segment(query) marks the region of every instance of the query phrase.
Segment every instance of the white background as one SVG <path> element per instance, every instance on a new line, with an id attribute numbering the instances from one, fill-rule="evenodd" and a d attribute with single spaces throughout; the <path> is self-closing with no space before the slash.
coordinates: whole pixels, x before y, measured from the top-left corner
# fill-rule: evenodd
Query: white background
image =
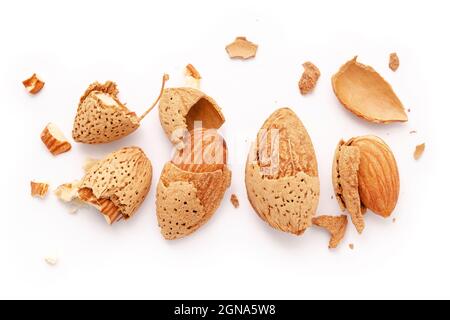
<path id="1" fill-rule="evenodd" d="M 1 123 L 0 298 L 286 298 L 449 298 L 450 277 L 448 185 L 449 51 L 448 33 L 450 29 L 448 1 L 210 1 L 41 1 L 0 2 L 0 93 Z M 111 79 L 118 82 L 121 100 L 140 115 L 153 100 L 159 91 L 161 76 L 165 71 L 171 75 L 169 86 L 183 85 L 183 66 L 193 63 L 203 76 L 202 89 L 220 104 L 227 120 L 221 131 L 228 143 L 233 180 L 220 208 L 207 224 L 190 237 L 177 242 L 166 242 L 160 235 L 155 213 L 155 189 L 162 167 L 171 156 L 171 147 L 160 126 L 157 112 L 151 112 L 136 133 L 118 142 L 100 146 L 73 145 L 72 151 L 55 158 L 50 155 L 38 137 L 47 122 L 55 122 L 69 138 L 79 97 L 91 82 Z M 277 107 L 289 106 L 298 114 L 311 135 L 318 157 L 321 185 L 320 214 L 339 214 L 337 203 L 332 199 L 331 168 L 334 149 L 339 139 L 365 134 L 377 134 L 391 146 L 397 158 L 401 176 L 401 195 L 394 215 L 398 222 L 367 214 L 365 234 L 358 236 L 351 223 L 341 247 L 332 252 L 327 249 L 329 237 L 325 231 L 313 228 L 300 238 L 273 230 L 258 218 L 248 203 L 244 182 L 244 166 L 249 145 L 264 121 Z M 153 186 L 147 199 L 134 219 L 109 227 L 95 210 L 85 209 L 73 215 L 51 194 L 43 201 L 29 197 L 30 179 L 50 181 L 52 190 L 58 185 L 82 177 L 82 162 L 87 156 L 100 157 L 123 146 L 137 145 L 143 148 L 153 163 Z M 392 85 L 410 113 L 410 121 L 404 124 L 374 125 L 358 119 L 339 105 L 332 91 L 330 79 L 340 66 L 355 55 L 359 55 L 359 60 L 376 68 Z M 241 34 L 260 45 L 256 59 L 244 62 L 230 60 L 223 48 Z M 297 83 L 303 70 L 300 64 L 312 60 L 323 72 L 315 93 L 307 97 L 299 95 Z M 39 96 L 29 96 L 20 83 L 35 71 L 47 82 Z M 388 54 L 397 50 L 402 65 L 396 74 L 388 69 Z M 428 143 L 424 157 L 417 162 L 412 159 L 415 144 Z M 228 200 L 232 192 L 238 195 L 242 206 L 235 210 Z M 45 256 L 56 256 L 60 262 L 53 268 L 44 262 Z M 354 252 L 347 247 L 351 243 L 355 245 Z"/>

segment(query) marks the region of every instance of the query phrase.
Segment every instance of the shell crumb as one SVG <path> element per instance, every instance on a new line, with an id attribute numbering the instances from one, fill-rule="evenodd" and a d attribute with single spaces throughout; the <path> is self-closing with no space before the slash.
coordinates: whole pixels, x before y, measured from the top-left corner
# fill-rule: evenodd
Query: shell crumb
<path id="1" fill-rule="evenodd" d="M 393 72 L 397 71 L 400 65 L 399 57 L 398 57 L 397 53 L 391 53 L 390 56 L 389 67 Z"/>
<path id="2" fill-rule="evenodd" d="M 303 65 L 304 69 L 304 71 L 298 84 L 300 91 L 302 95 L 305 95 L 311 92 L 316 86 L 317 82 L 321 75 L 320 71 L 313 63 L 309 62 L 305 62 Z"/>
<path id="3" fill-rule="evenodd" d="M 418 145 L 417 144 L 414 154 L 414 158 L 415 160 L 419 160 L 422 156 L 425 150 L 425 143 L 422 144 Z"/>
<path id="4" fill-rule="evenodd" d="M 56 257 L 50 256 L 48 256 L 44 258 L 44 260 L 47 264 L 51 266 L 55 266 L 58 262 L 58 259 Z"/>
<path id="5" fill-rule="evenodd" d="M 230 200 L 232 204 L 235 208 L 239 208 L 239 200 L 237 196 L 235 195 L 237 194 L 232 194 Z"/>
<path id="6" fill-rule="evenodd" d="M 349 248 L 352 250 L 354 250 L 354 244 L 349 244 Z"/>

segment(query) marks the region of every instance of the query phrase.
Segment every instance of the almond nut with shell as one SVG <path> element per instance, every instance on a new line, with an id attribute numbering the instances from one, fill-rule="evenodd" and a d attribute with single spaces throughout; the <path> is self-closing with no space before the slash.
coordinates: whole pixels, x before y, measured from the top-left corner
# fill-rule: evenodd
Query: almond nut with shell
<path id="1" fill-rule="evenodd" d="M 146 197 L 150 189 L 152 176 L 152 166 L 150 161 L 142 150 L 137 147 L 127 147 L 119 150 L 108 155 L 103 159 L 96 162 L 87 170 L 85 175 L 80 182 L 70 184 L 66 184 L 60 187 L 58 191 L 68 195 L 60 198 L 65 201 L 80 200 L 98 209 L 104 216 L 107 222 L 111 224 L 121 219 L 127 219 L 133 216 L 141 205 Z"/>
<path id="2" fill-rule="evenodd" d="M 400 184 L 398 168 L 394 155 L 388 145 L 381 138 L 374 136 L 362 136 L 353 138 L 346 142 L 341 141 L 336 150 L 333 168 L 333 184 L 337 200 L 342 210 L 348 210 L 359 233 L 362 233 L 364 227 L 363 212 L 365 208 L 369 209 L 376 214 L 386 218 L 390 216 L 395 208 L 399 197 Z"/>
<path id="3" fill-rule="evenodd" d="M 96 82 L 90 85 L 82 97 L 81 97 L 74 122 L 72 134 L 74 140 L 81 143 L 92 144 L 97 144 L 108 143 L 122 138 L 132 133 L 139 128 L 141 120 L 156 106 L 162 94 L 165 83 L 168 79 L 168 75 L 163 75 L 162 87 L 160 95 L 148 110 L 139 118 L 135 112 L 130 111 L 118 98 L 118 89 L 116 83 L 109 81 L 103 84 Z"/>
<path id="4" fill-rule="evenodd" d="M 230 186 L 231 178 L 231 173 L 227 165 L 227 149 L 224 140 L 214 129 L 197 128 L 189 133 L 183 141 L 184 148 L 176 152 L 172 160 L 164 166 L 157 189 L 156 203 L 158 223 L 165 239 L 173 240 L 185 237 L 193 233 L 208 221 L 220 205 L 226 190 Z"/>
<path id="5" fill-rule="evenodd" d="M 276 111 L 267 119 L 258 134 L 257 141 L 254 145 L 247 161 L 245 178 L 248 197 L 251 204 L 259 216 L 271 226 L 276 229 L 298 235 L 303 234 L 312 224 L 312 219 L 315 214 L 318 205 L 320 189 L 317 163 L 314 148 L 308 133 L 300 120 L 290 108 L 284 108 Z"/>
<path id="6" fill-rule="evenodd" d="M 178 145 L 181 143 L 186 133 L 193 130 L 195 122 L 201 122 L 201 126 L 207 129 L 219 129 L 225 121 L 221 109 L 213 99 L 199 90 L 192 88 L 183 87 L 181 88 L 171 88 L 165 89 L 161 98 L 159 105 L 159 110 L 160 122 L 167 136 L 173 144 Z"/>

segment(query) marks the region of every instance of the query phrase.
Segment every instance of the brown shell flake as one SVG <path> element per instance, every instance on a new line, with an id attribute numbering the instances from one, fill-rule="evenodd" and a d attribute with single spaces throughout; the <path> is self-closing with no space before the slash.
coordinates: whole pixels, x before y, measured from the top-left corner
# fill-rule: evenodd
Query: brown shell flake
<path id="1" fill-rule="evenodd" d="M 226 46 L 226 50 L 230 58 L 235 59 L 248 59 L 253 58 L 257 55 L 256 54 L 258 47 L 259 46 L 247 40 L 246 37 L 237 37 L 234 42 Z"/>
<path id="2" fill-rule="evenodd" d="M 400 65 L 400 61 L 398 56 L 397 53 L 392 53 L 390 54 L 389 67 L 393 72 L 397 71 Z"/>
<path id="3" fill-rule="evenodd" d="M 324 215 L 324 216 L 315 217 L 312 221 L 314 225 L 319 227 L 324 228 L 331 234 L 331 236 L 329 244 L 329 248 L 332 249 L 337 248 L 339 244 L 343 238 L 345 234 L 348 222 L 347 216 L 343 215 L 339 216 L 328 216 Z"/>
<path id="4" fill-rule="evenodd" d="M 57 126 L 50 122 L 44 129 L 41 134 L 41 139 L 49 151 L 55 156 L 70 151 L 72 147 L 70 143 L 66 139 L 63 134 L 58 128 Z"/>
<path id="5" fill-rule="evenodd" d="M 300 91 L 302 95 L 305 95 L 309 93 L 314 89 L 321 74 L 320 71 L 313 63 L 309 62 L 305 62 L 303 65 L 304 69 L 304 71 L 298 84 Z"/>
<path id="6" fill-rule="evenodd" d="M 31 181 L 30 183 L 31 189 L 31 196 L 34 197 L 45 198 L 48 192 L 49 186 L 47 183 L 44 183 Z"/>
<path id="7" fill-rule="evenodd" d="M 279 230 L 297 235 L 303 234 L 306 229 L 311 226 L 318 204 L 320 190 L 316 157 L 312 143 L 308 134 L 300 120 L 291 109 L 286 108 L 275 111 L 266 121 L 258 134 L 256 149 L 251 152 L 247 161 L 245 178 L 248 198 L 257 214 L 272 227 Z"/>
<path id="8" fill-rule="evenodd" d="M 43 88 L 45 84 L 37 75 L 38 74 L 33 74 L 30 78 L 25 80 L 22 82 L 24 86 L 29 93 L 34 95 L 40 92 Z"/>
<path id="9" fill-rule="evenodd" d="M 409 119 L 402 104 L 390 85 L 372 68 L 357 62 L 357 58 L 355 57 L 340 68 L 340 70 L 333 76 L 332 81 L 333 89 L 337 98 L 345 108 L 359 117 L 371 122 L 378 123 L 404 122 Z"/>
<path id="10" fill-rule="evenodd" d="M 425 150 L 425 143 L 419 145 L 417 145 L 415 149 L 414 155 L 414 159 L 417 160 L 419 160 L 422 156 Z"/>
<path id="11" fill-rule="evenodd" d="M 178 145 L 183 139 L 186 133 L 194 129 L 195 122 L 201 122 L 201 127 L 208 129 L 217 129 L 221 127 L 225 120 L 220 108 L 213 99 L 197 89 L 191 88 L 170 88 L 164 90 L 159 105 L 159 109 L 160 123 L 171 142 Z"/>
<path id="12" fill-rule="evenodd" d="M 110 154 L 102 160 L 96 162 L 87 172 L 80 184 L 78 195 L 80 199 L 94 206 L 102 212 L 109 223 L 112 223 L 120 218 L 127 219 L 134 215 L 146 197 L 150 188 L 152 176 L 152 166 L 150 161 L 139 147 L 126 147 Z"/>
<path id="13" fill-rule="evenodd" d="M 233 207 L 237 209 L 238 207 L 239 209 L 240 202 L 239 204 L 239 200 L 236 194 L 232 194 L 230 198 L 230 202 L 232 203 Z"/>

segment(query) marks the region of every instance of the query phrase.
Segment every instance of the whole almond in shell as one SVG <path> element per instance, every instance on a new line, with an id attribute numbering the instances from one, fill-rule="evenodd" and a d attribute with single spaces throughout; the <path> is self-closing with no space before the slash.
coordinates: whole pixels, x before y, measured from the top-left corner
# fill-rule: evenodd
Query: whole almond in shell
<path id="1" fill-rule="evenodd" d="M 90 85 L 80 100 L 73 126 L 72 135 L 75 141 L 88 144 L 97 144 L 108 143 L 122 138 L 132 133 L 139 128 L 140 122 L 153 108 L 158 102 L 162 94 L 165 83 L 168 79 L 168 75 L 164 75 L 160 95 L 150 108 L 139 118 L 135 112 L 130 111 L 118 98 L 118 89 L 116 83 L 109 81 L 103 84 L 96 82 Z"/>
<path id="2" fill-rule="evenodd" d="M 298 235 L 302 234 L 311 226 L 318 204 L 320 190 L 317 163 L 314 148 L 306 129 L 293 111 L 287 108 L 276 110 L 266 121 L 258 134 L 257 142 L 250 153 L 247 161 L 245 178 L 248 197 L 253 207 L 260 217 L 271 226 L 276 229 Z"/>
<path id="3" fill-rule="evenodd" d="M 187 88 L 171 88 L 165 89 L 161 98 L 159 105 L 159 110 L 160 122 L 167 136 L 173 144 L 177 144 L 181 143 L 186 133 L 193 130 L 196 121 L 201 121 L 200 127 L 208 129 L 219 129 L 225 121 L 221 109 L 213 99 L 199 90 L 185 87 Z"/>
<path id="4" fill-rule="evenodd" d="M 158 222 L 164 239 L 171 240 L 182 238 L 193 233 L 208 221 L 220 205 L 226 190 L 230 186 L 231 178 L 231 172 L 226 165 L 227 149 L 222 137 L 213 130 L 208 130 L 201 128 L 190 132 L 188 136 L 192 138 L 189 144 L 185 137 L 184 144 L 185 148 L 177 152 L 171 162 L 166 163 L 163 170 L 158 184 L 156 200 Z M 216 159 L 217 161 L 204 161 L 208 159 Z"/>
<path id="5" fill-rule="evenodd" d="M 398 200 L 400 187 L 399 174 L 395 158 L 389 146 L 381 139 L 375 136 L 362 136 L 353 138 L 346 142 L 341 141 L 337 148 L 333 168 L 333 181 L 336 197 L 340 205 L 342 210 L 348 210 L 358 231 L 362 232 L 364 225 L 364 221 L 362 215 L 366 208 L 379 215 L 386 218 L 390 216 L 395 208 Z"/>
<path id="6" fill-rule="evenodd" d="M 96 162 L 86 173 L 79 186 L 78 195 L 81 200 L 94 206 L 102 212 L 108 222 L 111 224 L 122 218 L 127 219 L 133 216 L 141 205 L 146 197 L 150 189 L 152 176 L 152 166 L 150 161 L 142 150 L 137 147 L 126 147 L 110 154 L 103 159 Z"/>

